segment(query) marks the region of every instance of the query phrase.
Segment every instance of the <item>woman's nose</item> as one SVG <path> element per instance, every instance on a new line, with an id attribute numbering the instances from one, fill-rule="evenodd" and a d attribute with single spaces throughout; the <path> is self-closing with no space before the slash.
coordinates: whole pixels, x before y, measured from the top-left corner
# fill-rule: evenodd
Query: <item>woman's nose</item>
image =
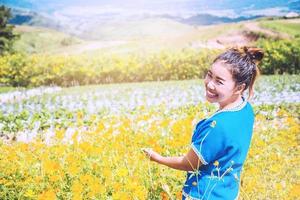
<path id="1" fill-rule="evenodd" d="M 207 82 L 207 87 L 210 89 L 214 89 L 214 85 L 212 80 L 211 80 Z"/>

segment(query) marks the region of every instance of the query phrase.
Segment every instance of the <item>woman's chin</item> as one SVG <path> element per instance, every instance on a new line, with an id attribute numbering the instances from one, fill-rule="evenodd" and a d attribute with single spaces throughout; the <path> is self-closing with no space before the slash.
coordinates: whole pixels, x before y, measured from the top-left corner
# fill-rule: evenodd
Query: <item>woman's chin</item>
<path id="1" fill-rule="evenodd" d="M 216 103 L 217 101 L 217 97 L 214 97 L 214 98 L 206 96 L 206 100 L 211 103 Z"/>

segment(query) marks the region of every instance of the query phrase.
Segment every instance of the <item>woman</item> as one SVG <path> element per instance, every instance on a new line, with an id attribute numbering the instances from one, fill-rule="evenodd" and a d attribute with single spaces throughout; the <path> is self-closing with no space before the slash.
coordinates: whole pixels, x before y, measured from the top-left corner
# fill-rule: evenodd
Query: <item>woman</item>
<path id="1" fill-rule="evenodd" d="M 173 157 L 164 157 L 150 149 L 143 149 L 145 153 L 149 156 L 151 160 L 175 169 L 187 171 L 187 177 L 182 192 L 183 194 L 182 199 L 229 200 L 237 199 L 239 194 L 240 180 L 242 168 L 246 158 L 251 141 L 253 131 L 254 119 L 254 113 L 251 105 L 247 100 L 253 97 L 254 83 L 259 73 L 257 65 L 263 58 L 263 52 L 257 48 L 252 48 L 245 47 L 241 48 L 232 48 L 221 54 L 215 59 L 205 78 L 206 98 L 209 103 L 218 103 L 219 107 L 218 111 L 211 116 L 198 122 L 193 134 L 191 144 L 191 148 L 185 156 Z M 246 100 L 242 94 L 248 89 L 250 94 Z"/>

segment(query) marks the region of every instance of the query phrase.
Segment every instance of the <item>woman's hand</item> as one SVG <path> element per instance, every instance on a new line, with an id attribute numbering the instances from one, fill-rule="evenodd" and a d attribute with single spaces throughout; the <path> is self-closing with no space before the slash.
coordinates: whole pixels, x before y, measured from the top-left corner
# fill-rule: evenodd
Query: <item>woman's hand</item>
<path id="1" fill-rule="evenodd" d="M 160 157 L 162 156 L 158 153 L 154 151 L 150 148 L 142 148 L 141 150 L 145 153 L 148 158 L 152 161 L 158 162 Z"/>
<path id="2" fill-rule="evenodd" d="M 154 151 L 150 148 L 143 148 L 141 149 L 151 161 L 154 161 L 160 164 L 165 165 L 174 169 L 176 169 L 186 171 L 194 171 L 198 169 L 202 164 L 197 155 L 194 151 L 193 149 L 190 149 L 188 153 L 184 156 L 174 157 L 168 157 L 162 156 L 158 153 Z"/>

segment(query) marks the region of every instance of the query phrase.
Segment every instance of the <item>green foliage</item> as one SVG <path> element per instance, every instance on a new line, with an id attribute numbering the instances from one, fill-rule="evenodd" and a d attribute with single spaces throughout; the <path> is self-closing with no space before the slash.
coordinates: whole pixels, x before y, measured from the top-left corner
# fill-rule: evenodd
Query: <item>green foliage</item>
<path id="1" fill-rule="evenodd" d="M 2 93 L 13 92 L 11 91 L 16 91 L 21 88 L 10 87 L 2 86 L 0 84 L 0 94 Z"/>
<path id="2" fill-rule="evenodd" d="M 104 51 L 94 53 L 92 56 L 87 54 L 63 56 L 65 55 L 54 55 L 50 52 L 58 47 L 67 46 L 81 41 L 63 34 L 51 33 L 46 29 L 32 29 L 29 27 L 22 27 L 24 33 L 18 44 L 15 50 L 28 49 L 23 52 L 48 52 L 48 55 L 39 54 L 29 55 L 17 53 L 0 57 L 0 85 L 26 87 L 32 87 L 44 85 L 51 85 L 68 86 L 107 83 L 134 82 L 166 80 L 182 80 L 187 79 L 202 78 L 206 70 L 211 64 L 216 55 L 220 53 L 220 50 L 199 49 L 187 48 L 181 50 L 165 51 L 143 55 L 137 53 L 112 55 Z M 256 42 L 256 46 L 260 47 L 265 51 L 265 56 L 261 64 L 260 69 L 263 74 L 296 74 L 300 72 L 299 66 L 300 52 L 300 40 L 296 33 L 299 33 L 299 26 L 294 23 L 284 25 L 293 40 L 276 38 L 270 39 L 267 34 L 253 31 L 247 31 L 243 33 L 254 40 L 260 39 Z M 285 22 L 269 21 L 261 21 L 271 26 L 277 28 L 280 33 L 285 31 L 278 26 Z M 26 42 L 31 42 L 32 46 L 29 47 Z"/>
<path id="3" fill-rule="evenodd" d="M 180 80 L 200 78 L 204 76 L 206 70 L 220 51 L 214 50 L 205 50 L 183 49 L 184 50 L 174 52 L 164 51 L 146 56 L 140 56 L 133 54 L 123 56 L 119 55 L 100 56 L 90 57 L 86 55 L 75 55 L 71 56 L 53 55 L 31 55 L 19 54 L 5 55 L 0 58 L 0 84 L 9 86 L 30 87 L 45 85 L 53 85 L 66 86 L 109 83 L 134 82 L 166 80 Z M 280 40 L 260 39 L 256 44 L 265 51 L 265 56 L 260 66 L 262 74 L 296 74 L 300 72 L 299 66 L 300 60 L 300 40 Z"/>
<path id="4" fill-rule="evenodd" d="M 278 34 L 282 34 L 283 38 L 288 36 L 293 39 L 270 39 L 262 38 L 256 42 L 258 46 L 264 49 L 265 53 L 265 57 L 261 66 L 262 72 L 265 74 L 282 74 L 286 73 L 291 74 L 296 74 L 300 72 L 300 28 L 300 24 L 296 22 L 292 23 L 285 20 L 274 20 L 270 21 L 264 21 L 260 22 L 261 26 L 272 30 L 278 33 Z"/>
<path id="5" fill-rule="evenodd" d="M 79 44 L 83 41 L 73 36 L 66 34 L 53 30 L 41 27 L 23 26 L 19 26 L 14 29 L 15 33 L 20 35 L 20 38 L 14 42 L 13 50 L 17 52 L 24 52 L 29 54 L 40 53 L 46 53 L 50 54 L 54 52 L 65 52 L 67 47 L 72 45 Z"/>
<path id="6" fill-rule="evenodd" d="M 262 40 L 258 40 L 257 45 L 263 49 L 265 53 L 265 56 L 262 63 L 260 68 L 263 74 L 282 74 L 286 73 L 291 74 L 296 74 L 300 72 L 300 39 L 288 40 L 280 40 L 260 39 Z"/>
<path id="7" fill-rule="evenodd" d="M 300 23 L 294 22 L 296 23 L 289 22 L 291 23 L 284 21 L 286 20 L 276 20 L 274 21 L 264 21 L 260 22 L 260 25 L 265 28 L 270 29 L 276 32 L 280 33 L 284 33 L 296 38 L 299 38 L 300 36 Z"/>
<path id="8" fill-rule="evenodd" d="M 0 55 L 4 53 L 6 51 L 11 51 L 12 49 L 12 45 L 14 40 L 16 39 L 17 35 L 14 34 L 13 31 L 14 26 L 10 25 L 8 25 L 8 22 L 11 17 L 11 13 L 9 8 L 7 8 L 3 5 L 1 6 L 0 7 Z"/>
<path id="9" fill-rule="evenodd" d="M 92 58 L 83 55 L 79 56 L 60 56 L 34 55 L 28 56 L 21 54 L 6 55 L 0 58 L 0 83 L 12 86 L 29 86 L 52 85 L 67 86 L 106 83 L 134 82 L 145 81 L 168 80 L 182 80 L 187 79 L 202 78 L 206 70 L 217 54 L 217 51 L 208 50 L 206 51 L 198 51 L 190 49 L 185 49 L 178 52 L 163 52 L 146 57 L 133 55 L 121 57 L 122 56 L 101 56 Z"/>

